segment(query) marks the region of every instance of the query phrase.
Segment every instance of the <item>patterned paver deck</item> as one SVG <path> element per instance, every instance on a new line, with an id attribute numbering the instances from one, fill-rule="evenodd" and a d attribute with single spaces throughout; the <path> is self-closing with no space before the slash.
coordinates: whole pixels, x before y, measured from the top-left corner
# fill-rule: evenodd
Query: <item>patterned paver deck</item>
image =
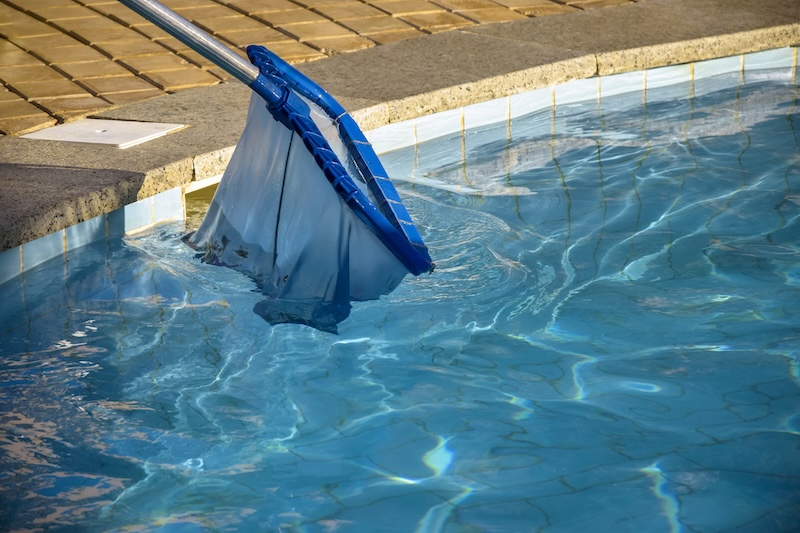
<path id="1" fill-rule="evenodd" d="M 106 110 L 186 89 L 217 84 L 230 79 L 229 75 L 171 36 L 115 0 L 0 0 L 0 134 L 19 135 Z M 225 0 L 161 0 L 164 4 L 241 53 L 250 44 L 265 45 L 290 63 L 299 63 L 464 27 L 627 4 L 637 0 Z"/>

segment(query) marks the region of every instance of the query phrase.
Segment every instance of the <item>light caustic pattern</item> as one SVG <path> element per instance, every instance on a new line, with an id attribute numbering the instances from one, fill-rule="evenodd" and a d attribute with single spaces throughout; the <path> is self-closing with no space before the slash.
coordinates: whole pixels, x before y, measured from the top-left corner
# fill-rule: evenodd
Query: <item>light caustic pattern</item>
<path id="1" fill-rule="evenodd" d="M 202 264 L 178 239 L 183 229 L 165 226 L 148 235 L 73 252 L 66 263 L 26 273 L 23 283 L 0 285 L 2 337 L 0 344 L 0 522 L 4 528 L 71 526 L 83 531 L 386 531 L 390 532 L 649 531 L 659 532 L 790 531 L 800 530 L 800 463 L 794 459 L 800 439 L 798 360 L 800 349 L 800 157 L 796 83 L 777 71 L 748 87 L 720 78 L 719 91 L 683 100 L 649 98 L 646 106 L 623 96 L 525 117 L 514 122 L 393 152 L 383 158 L 391 174 L 405 178 L 401 191 L 438 265 L 435 274 L 407 281 L 380 301 L 355 303 L 338 336 L 295 325 L 270 326 L 251 311 L 261 297 L 249 279 L 229 269 Z"/>

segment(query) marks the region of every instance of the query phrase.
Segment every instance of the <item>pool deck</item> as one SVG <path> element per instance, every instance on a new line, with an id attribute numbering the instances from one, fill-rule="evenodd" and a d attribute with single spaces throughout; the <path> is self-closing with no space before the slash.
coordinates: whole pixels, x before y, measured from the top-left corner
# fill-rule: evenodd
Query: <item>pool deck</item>
<path id="1" fill-rule="evenodd" d="M 366 129 L 573 80 L 703 60 L 800 44 L 800 4 L 795 0 L 369 0 L 163 0 L 234 47 L 261 43 L 289 60 L 338 99 L 354 118 Z M 1 252 L 157 193 L 221 174 L 244 126 L 249 89 L 119 4 L 110 0 L 0 0 L 0 109 L 0 239 Z M 25 139 L 19 135 L 85 117 L 187 124 L 188 128 L 125 150 L 105 145 Z"/>

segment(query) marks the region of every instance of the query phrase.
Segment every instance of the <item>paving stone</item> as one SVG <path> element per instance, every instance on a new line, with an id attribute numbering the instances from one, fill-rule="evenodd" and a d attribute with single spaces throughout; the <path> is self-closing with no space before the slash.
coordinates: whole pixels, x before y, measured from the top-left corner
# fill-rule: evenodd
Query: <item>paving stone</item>
<path id="1" fill-rule="evenodd" d="M 590 9 L 595 8 L 615 6 L 632 3 L 632 0 L 575 0 L 564 2 L 568 5 L 578 7 L 582 9 Z"/>
<path id="2" fill-rule="evenodd" d="M 360 19 L 385 16 L 384 12 L 370 5 L 357 1 L 350 1 L 345 3 L 322 6 L 316 7 L 315 10 L 327 17 L 336 21 L 343 21 L 355 19 Z"/>
<path id="3" fill-rule="evenodd" d="M 563 7 L 561 4 L 548 0 L 493 0 L 499 4 L 511 8 L 540 8 Z"/>
<path id="4" fill-rule="evenodd" d="M 394 16 L 402 16 L 427 13 L 436 13 L 444 10 L 435 4 L 421 0 L 373 0 L 370 4 Z"/>
<path id="5" fill-rule="evenodd" d="M 108 61 L 107 57 L 96 50 L 83 44 L 72 44 L 74 45 L 57 47 L 45 49 L 39 49 L 36 53 L 49 63 L 58 65 L 83 62 Z M 74 43 L 78 42 L 73 40 Z"/>
<path id="6" fill-rule="evenodd" d="M 124 32 L 128 30 L 121 28 L 119 23 L 105 16 L 93 12 L 93 16 L 81 18 L 70 19 L 59 21 L 57 25 L 67 31 L 75 33 L 90 32 L 94 34 L 98 32 Z"/>
<path id="7" fill-rule="evenodd" d="M 434 3 L 452 11 L 498 8 L 498 3 L 491 0 L 433 0 Z"/>
<path id="8" fill-rule="evenodd" d="M 259 16 L 258 18 L 276 27 L 282 27 L 293 24 L 314 23 L 328 21 L 326 18 L 316 13 L 303 9 L 297 9 L 288 11 L 273 12 Z"/>
<path id="9" fill-rule="evenodd" d="M 39 81 L 20 81 L 10 85 L 30 100 L 40 100 L 50 98 L 80 96 L 87 96 L 87 91 L 66 78 L 62 78 L 57 80 Z"/>
<path id="10" fill-rule="evenodd" d="M 197 25 L 201 27 L 210 33 L 219 33 L 227 31 L 234 31 L 257 30 L 261 28 L 267 27 L 264 22 L 242 15 L 235 17 L 230 17 L 208 20 L 198 21 Z"/>
<path id="11" fill-rule="evenodd" d="M 297 9 L 298 4 L 285 0 L 242 0 L 240 1 L 234 1 L 226 2 L 226 4 L 249 15 Z"/>
<path id="12" fill-rule="evenodd" d="M 182 89 L 212 85 L 219 83 L 219 79 L 211 74 L 199 68 L 193 67 L 180 70 L 175 70 L 149 73 L 146 75 L 149 80 L 163 90 L 170 92 Z"/>
<path id="13" fill-rule="evenodd" d="M 57 65 L 58 69 L 67 74 L 70 78 L 80 80 L 103 77 L 131 76 L 131 71 L 109 59 L 104 59 L 103 61 L 72 63 Z"/>
<path id="14" fill-rule="evenodd" d="M 376 34 L 397 31 L 401 31 L 414 30 L 415 35 L 425 35 L 407 23 L 388 15 L 384 15 L 380 17 L 374 17 L 367 19 L 358 19 L 343 21 L 341 23 L 361 35 L 371 36 Z"/>
<path id="15" fill-rule="evenodd" d="M 283 29 L 302 42 L 313 39 L 336 37 L 343 37 L 355 34 L 342 26 L 328 20 L 324 20 L 319 22 L 294 24 L 282 26 Z"/>
<path id="16" fill-rule="evenodd" d="M 456 14 L 445 11 L 440 12 L 426 13 L 407 15 L 402 16 L 401 18 L 420 29 L 434 33 L 471 25 L 475 23 L 467 19 Z"/>
<path id="17" fill-rule="evenodd" d="M 130 76 L 109 78 L 95 78 L 81 81 L 81 83 L 96 95 L 107 95 L 153 89 L 153 85 L 146 81 L 131 74 Z"/>
<path id="18" fill-rule="evenodd" d="M 413 28 L 408 27 L 408 29 L 371 33 L 367 36 L 372 40 L 379 44 L 386 44 L 419 37 L 426 35 L 425 33 Z"/>
<path id="19" fill-rule="evenodd" d="M 456 11 L 456 13 L 478 23 L 488 23 L 507 22 L 505 21 L 524 19 L 528 17 L 513 10 L 499 6 L 494 8 L 463 10 Z"/>
<path id="20" fill-rule="evenodd" d="M 8 84 L 13 85 L 20 82 L 33 81 L 42 81 L 59 80 L 64 79 L 64 76 L 50 67 L 43 64 L 37 65 L 29 65 L 4 67 L 0 73 L 0 78 Z"/>
<path id="21" fill-rule="evenodd" d="M 158 97 L 164 96 L 167 93 L 153 86 L 149 89 L 120 93 L 107 94 L 102 97 L 115 105 L 126 105 L 147 100 Z"/>
<path id="22" fill-rule="evenodd" d="M 239 17 L 243 15 L 232 8 L 215 3 L 200 5 L 199 4 L 177 9 L 175 11 L 190 21 L 206 21 L 218 18 Z"/>
<path id="23" fill-rule="evenodd" d="M 262 44 L 268 47 L 274 53 L 286 61 L 292 63 L 297 63 L 310 61 L 326 57 L 323 53 L 301 43 L 293 41 L 288 42 L 270 43 L 251 43 L 254 44 Z"/>
<path id="24" fill-rule="evenodd" d="M 7 102 L 20 100 L 24 101 L 24 99 L 17 94 L 11 91 L 0 85 L 0 102 Z"/>
<path id="25" fill-rule="evenodd" d="M 190 65 L 189 61 L 176 55 L 164 52 L 164 54 L 125 58 L 122 62 L 129 67 L 137 72 L 142 73 L 166 71 L 183 69 Z"/>
<path id="26" fill-rule="evenodd" d="M 13 43 L 19 47 L 31 51 L 36 51 L 38 55 L 44 56 L 49 49 L 71 46 L 84 46 L 79 40 L 65 34 L 54 34 L 56 35 L 14 38 Z"/>
<path id="27" fill-rule="evenodd" d="M 4 101 L 0 101 L 0 117 L 14 118 L 18 118 L 36 116 L 41 114 L 42 110 L 36 106 L 17 96 L 17 100 Z"/>
<path id="28" fill-rule="evenodd" d="M 45 6 L 39 7 L 36 3 L 28 6 L 28 11 L 35 13 L 47 21 L 60 21 L 80 18 L 98 16 L 94 11 L 83 6 L 75 5 L 57 5 Z"/>
<path id="29" fill-rule="evenodd" d="M 28 53 L 14 46 L 10 43 L 6 41 L 0 41 L 0 68 L 12 66 L 33 65 L 43 64 L 40 60 Z"/>
<path id="30" fill-rule="evenodd" d="M 530 7 L 515 7 L 514 10 L 531 17 L 540 17 L 544 16 L 557 15 L 579 11 L 579 8 L 571 6 L 553 4 L 552 6 Z"/>
<path id="31" fill-rule="evenodd" d="M 43 101 L 42 105 L 53 115 L 63 119 L 72 118 L 79 116 L 83 116 L 88 113 L 108 109 L 115 106 L 100 98 L 92 96 L 69 98 L 62 98 Z"/>
<path id="32" fill-rule="evenodd" d="M 159 55 L 168 50 L 158 42 L 146 40 L 140 40 L 138 41 L 106 42 L 96 44 L 97 48 L 101 50 L 110 57 L 114 59 L 121 59 L 151 55 Z"/>
<path id="33" fill-rule="evenodd" d="M 0 132 L 7 135 L 21 135 L 42 129 L 56 124 L 57 120 L 42 112 L 36 116 L 17 118 L 0 116 Z"/>
<path id="34" fill-rule="evenodd" d="M 327 55 L 335 55 L 368 48 L 375 46 L 374 42 L 363 37 L 353 34 L 354 35 L 343 37 L 338 37 L 323 39 L 310 39 L 307 43 Z"/>
<path id="35" fill-rule="evenodd" d="M 29 19 L 11 24 L 0 26 L 0 35 L 13 41 L 18 38 L 46 36 L 58 34 L 60 31 L 45 23 L 29 17 Z"/>
<path id="36" fill-rule="evenodd" d="M 240 31 L 220 32 L 219 36 L 238 46 L 246 45 L 257 42 L 263 43 L 268 42 L 280 42 L 293 41 L 293 39 L 281 32 L 263 25 L 260 29 Z"/>
<path id="37" fill-rule="evenodd" d="M 310 8 L 316 8 L 321 6 L 332 5 L 346 2 L 349 0 L 293 0 L 298 4 L 305 7 Z"/>
<path id="38" fill-rule="evenodd" d="M 92 7 L 99 12 L 127 26 L 139 26 L 147 24 L 153 25 L 143 17 L 124 5 L 118 2 L 114 2 L 109 4 L 103 4 Z"/>

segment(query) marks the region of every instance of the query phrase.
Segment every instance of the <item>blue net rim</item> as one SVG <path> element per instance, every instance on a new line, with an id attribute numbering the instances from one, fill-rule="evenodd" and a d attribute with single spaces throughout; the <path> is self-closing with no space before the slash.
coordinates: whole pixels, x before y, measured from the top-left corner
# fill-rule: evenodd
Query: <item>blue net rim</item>
<path id="1" fill-rule="evenodd" d="M 263 46 L 252 45 L 247 48 L 248 58 L 259 68 L 260 76 L 249 86 L 264 97 L 264 91 L 274 95 L 277 89 L 281 96 L 279 102 L 267 106 L 274 118 L 293 130 L 300 136 L 331 184 L 339 195 L 354 212 L 414 275 L 432 271 L 435 266 L 417 229 L 379 159 L 358 125 L 335 99 L 318 85 Z M 308 107 L 298 94 L 318 105 L 331 119 L 337 127 L 349 154 L 364 177 L 369 190 L 378 203 L 377 208 L 354 182 L 310 117 Z"/>

